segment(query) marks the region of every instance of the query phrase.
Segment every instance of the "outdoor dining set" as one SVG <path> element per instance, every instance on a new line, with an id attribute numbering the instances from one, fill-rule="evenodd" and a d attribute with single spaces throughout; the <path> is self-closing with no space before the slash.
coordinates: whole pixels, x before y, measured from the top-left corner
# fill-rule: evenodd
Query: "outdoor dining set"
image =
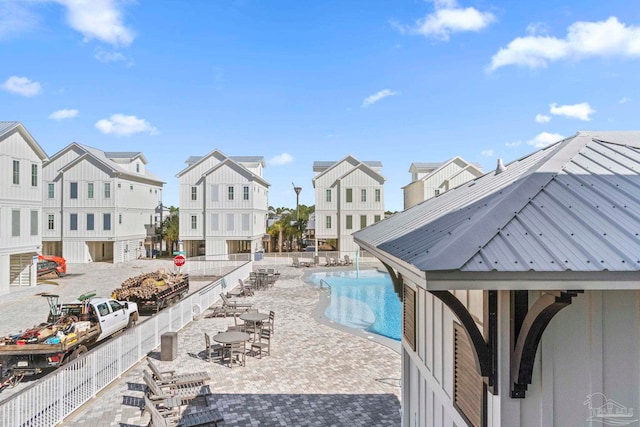
<path id="1" fill-rule="evenodd" d="M 271 288 L 279 276 L 277 272 L 264 270 L 252 274 L 246 282 L 240 279 L 234 292 L 221 293 L 221 304 L 211 308 L 208 317 L 233 317 L 234 324 L 228 326 L 226 331 L 220 331 L 211 335 L 204 333 L 205 340 L 204 359 L 231 367 L 236 364 L 245 367 L 247 355 L 261 358 L 270 354 L 271 338 L 274 332 L 275 311 L 261 312 L 253 308 L 253 304 L 229 298 L 229 296 L 251 296 L 254 291 Z M 147 387 L 144 410 L 150 414 L 150 426 L 224 426 L 224 419 L 216 408 L 208 383 L 210 376 L 208 372 L 192 372 L 176 375 L 174 371 L 162 371 L 148 358 L 148 369 L 143 370 L 143 378 Z"/>

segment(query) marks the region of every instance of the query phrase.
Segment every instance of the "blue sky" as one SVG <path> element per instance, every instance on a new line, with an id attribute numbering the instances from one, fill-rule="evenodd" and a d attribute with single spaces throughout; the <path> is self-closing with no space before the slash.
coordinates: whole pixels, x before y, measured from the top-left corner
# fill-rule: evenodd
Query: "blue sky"
<path id="1" fill-rule="evenodd" d="M 410 182 L 409 166 L 413 162 L 444 161 L 455 156 L 482 164 L 486 172 L 494 168 L 498 156 L 507 162 L 579 130 L 638 130 L 640 94 L 640 8 L 633 1 L 532 2 L 494 1 L 352 0 L 298 1 L 220 0 L 162 1 L 140 0 L 0 0 L 0 120 L 21 120 L 50 156 L 74 141 L 109 151 L 141 151 L 149 159 L 148 168 L 165 180 L 164 204 L 178 204 L 178 185 L 176 177 L 188 156 L 205 154 L 216 148 L 228 155 L 262 155 L 267 161 L 264 177 L 270 184 L 270 205 L 295 207 L 293 183 L 303 188 L 299 202 L 313 205 L 312 166 L 314 160 L 339 160 L 350 154 L 361 160 L 380 160 L 384 165 L 386 210 L 402 210 L 402 187 Z"/>

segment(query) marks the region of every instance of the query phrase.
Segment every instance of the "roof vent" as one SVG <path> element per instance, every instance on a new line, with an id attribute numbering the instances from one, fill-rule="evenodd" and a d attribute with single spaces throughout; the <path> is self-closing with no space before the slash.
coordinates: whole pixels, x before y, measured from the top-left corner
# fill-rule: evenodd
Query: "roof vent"
<path id="1" fill-rule="evenodd" d="M 497 161 L 497 166 L 495 172 L 497 174 L 498 174 L 504 171 L 505 169 L 502 158 L 498 158 Z"/>

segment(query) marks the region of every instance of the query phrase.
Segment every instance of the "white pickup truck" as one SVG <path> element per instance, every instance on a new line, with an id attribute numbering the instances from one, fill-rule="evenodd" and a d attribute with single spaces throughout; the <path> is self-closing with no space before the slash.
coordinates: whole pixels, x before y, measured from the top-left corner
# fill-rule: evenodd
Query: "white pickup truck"
<path id="1" fill-rule="evenodd" d="M 81 297 L 78 301 L 62 304 L 52 302 L 56 295 L 46 295 L 50 301 L 50 312 L 47 321 L 22 333 L 0 338 L 0 390 L 8 385 L 16 385 L 25 376 L 38 374 L 47 369 L 55 368 L 75 359 L 86 352 L 94 344 L 120 331 L 133 326 L 139 317 L 137 303 L 120 301 L 109 298 L 96 298 L 91 295 Z"/>

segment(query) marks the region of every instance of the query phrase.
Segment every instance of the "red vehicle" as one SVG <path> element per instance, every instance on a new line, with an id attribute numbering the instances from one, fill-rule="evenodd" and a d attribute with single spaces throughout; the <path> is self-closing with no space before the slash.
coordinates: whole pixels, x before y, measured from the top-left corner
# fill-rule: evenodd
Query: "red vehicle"
<path id="1" fill-rule="evenodd" d="M 51 261 L 56 262 L 57 266 L 56 270 L 58 271 L 59 275 L 63 275 L 67 273 L 66 264 L 66 260 L 62 257 L 55 256 L 49 255 L 39 255 L 38 258 L 39 261 Z"/>

